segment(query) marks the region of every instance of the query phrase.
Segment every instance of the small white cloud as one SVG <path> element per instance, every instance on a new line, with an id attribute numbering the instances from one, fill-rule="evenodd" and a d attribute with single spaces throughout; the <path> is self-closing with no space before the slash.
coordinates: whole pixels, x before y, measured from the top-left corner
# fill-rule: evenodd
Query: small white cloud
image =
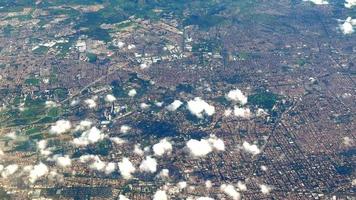
<path id="1" fill-rule="evenodd" d="M 144 152 L 141 148 L 139 144 L 136 144 L 134 147 L 134 153 L 141 156 L 144 155 Z"/>
<path id="2" fill-rule="evenodd" d="M 131 129 L 131 127 L 127 125 L 122 125 L 120 128 L 120 132 L 124 134 L 128 133 Z"/>
<path id="3" fill-rule="evenodd" d="M 224 142 L 220 139 L 213 135 L 211 135 L 208 139 L 204 139 L 198 140 L 192 139 L 187 142 L 186 145 L 190 152 L 192 156 L 197 157 L 201 157 L 205 156 L 210 153 L 214 150 L 219 151 L 224 151 L 225 149 L 225 147 Z"/>
<path id="4" fill-rule="evenodd" d="M 13 164 L 9 165 L 4 168 L 3 169 L 1 175 L 3 178 L 7 178 L 9 176 L 15 173 L 18 169 L 19 168 L 17 164 Z"/>
<path id="5" fill-rule="evenodd" d="M 179 189 L 181 189 L 181 190 L 187 187 L 187 182 L 185 181 L 181 181 L 177 183 L 179 184 L 178 185 Z"/>
<path id="6" fill-rule="evenodd" d="M 141 103 L 140 106 L 140 108 L 144 110 L 149 108 L 150 106 L 150 105 L 145 103 Z"/>
<path id="7" fill-rule="evenodd" d="M 348 17 L 344 22 L 344 23 L 340 25 L 340 30 L 341 30 L 343 34 L 348 35 L 353 33 L 354 31 L 353 25 L 355 25 L 353 19 L 350 17 Z"/>
<path id="8" fill-rule="evenodd" d="M 115 144 L 120 145 L 124 144 L 126 141 L 124 139 L 117 137 L 111 137 L 110 140 L 115 143 Z"/>
<path id="9" fill-rule="evenodd" d="M 173 101 L 170 105 L 166 106 L 166 109 L 170 111 L 175 111 L 184 103 L 179 100 L 174 100 L 176 101 Z"/>
<path id="10" fill-rule="evenodd" d="M 346 8 L 353 8 L 351 7 L 356 6 L 356 0 L 345 0 L 345 4 L 344 4 Z"/>
<path id="11" fill-rule="evenodd" d="M 233 90 L 232 90 L 228 92 L 229 93 L 225 95 L 225 98 L 230 101 L 236 102 L 242 105 L 245 105 L 247 102 L 247 97 L 243 94 L 241 90 L 237 89 Z"/>
<path id="12" fill-rule="evenodd" d="M 141 171 L 145 172 L 149 172 L 152 173 L 156 172 L 157 168 L 157 163 L 156 159 L 153 158 L 149 156 L 146 156 L 146 159 L 141 162 L 140 167 L 139 167 Z"/>
<path id="13" fill-rule="evenodd" d="M 94 99 L 87 99 L 83 102 L 89 107 L 87 108 L 91 108 L 91 109 L 96 107 L 97 105 L 97 104 Z"/>
<path id="14" fill-rule="evenodd" d="M 37 142 L 37 149 L 39 149 L 41 155 L 48 156 L 52 154 L 52 151 L 48 148 L 47 147 L 47 140 L 41 140 Z"/>
<path id="15" fill-rule="evenodd" d="M 168 195 L 167 197 L 166 191 L 162 190 L 158 190 L 158 192 L 157 190 L 153 197 L 153 200 L 168 200 Z"/>
<path id="16" fill-rule="evenodd" d="M 116 101 L 116 97 L 111 94 L 107 94 L 105 98 L 105 101 L 110 102 L 110 103 Z"/>
<path id="17" fill-rule="evenodd" d="M 94 158 L 94 160 L 89 166 L 89 168 L 94 170 L 101 171 L 105 171 L 106 165 L 107 165 L 106 162 L 103 161 L 97 156 L 92 157 Z"/>
<path id="18" fill-rule="evenodd" d="M 234 115 L 238 117 L 245 118 L 250 118 L 251 116 L 251 112 L 249 108 L 241 108 L 237 106 L 235 106 L 234 109 Z"/>
<path id="19" fill-rule="evenodd" d="M 120 172 L 121 176 L 125 179 L 129 179 L 132 178 L 132 175 L 136 170 L 134 166 L 129 159 L 124 157 L 121 162 L 118 163 L 118 165 Z"/>
<path id="20" fill-rule="evenodd" d="M 236 190 L 234 186 L 229 184 L 223 184 L 222 186 L 221 184 L 220 190 L 230 197 L 234 200 L 239 200 L 241 197 L 240 193 Z"/>
<path id="21" fill-rule="evenodd" d="M 212 182 L 209 180 L 208 179 L 205 183 L 205 187 L 209 189 L 212 187 Z"/>
<path id="22" fill-rule="evenodd" d="M 49 170 L 48 167 L 44 164 L 43 163 L 39 163 L 39 164 L 34 166 L 32 170 L 30 171 L 29 176 L 29 180 L 31 183 L 35 183 L 38 179 L 48 174 Z"/>
<path id="23" fill-rule="evenodd" d="M 215 200 L 213 198 L 207 197 L 200 197 L 196 198 L 196 200 Z"/>
<path id="24" fill-rule="evenodd" d="M 128 96 L 133 97 L 137 94 L 137 91 L 135 89 L 131 89 L 128 93 Z"/>
<path id="25" fill-rule="evenodd" d="M 108 164 L 107 162 L 105 169 L 104 170 L 105 174 L 110 174 L 115 171 L 116 167 L 116 163 L 110 162 Z"/>
<path id="26" fill-rule="evenodd" d="M 244 141 L 242 146 L 245 151 L 254 155 L 256 155 L 260 153 L 261 153 L 261 151 L 258 147 L 257 145 L 248 143 L 247 141 Z"/>
<path id="27" fill-rule="evenodd" d="M 92 128 L 82 133 L 82 134 L 79 138 L 75 138 L 72 143 L 78 146 L 87 146 L 87 145 L 95 143 L 104 139 L 106 136 L 105 134 L 101 133 L 101 131 L 95 127 L 92 127 Z"/>
<path id="28" fill-rule="evenodd" d="M 165 179 L 163 178 L 168 178 L 169 176 L 169 170 L 167 169 L 162 169 L 159 174 L 159 177 Z"/>
<path id="29" fill-rule="evenodd" d="M 92 122 L 88 120 L 84 120 L 82 121 L 77 125 L 75 129 L 76 131 L 85 130 L 89 129 L 92 125 Z"/>
<path id="30" fill-rule="evenodd" d="M 191 113 L 192 114 L 199 118 L 203 118 L 204 115 L 212 116 L 215 112 L 215 107 L 210 105 L 199 97 L 196 97 L 192 100 L 188 101 L 187 106 L 188 109 Z"/>
<path id="31" fill-rule="evenodd" d="M 344 146 L 348 146 L 346 147 L 352 146 L 353 142 L 353 138 L 352 140 L 351 138 L 346 136 L 347 137 L 343 137 L 343 141 L 342 142 Z"/>
<path id="32" fill-rule="evenodd" d="M 46 101 L 45 103 L 45 107 L 48 108 L 52 108 L 57 107 L 57 103 L 53 101 Z"/>
<path id="33" fill-rule="evenodd" d="M 166 139 L 162 139 L 160 142 L 154 145 L 153 146 L 153 150 L 156 156 L 161 156 L 165 154 L 166 153 L 170 153 L 172 150 L 172 144 Z"/>
<path id="34" fill-rule="evenodd" d="M 119 200 L 130 200 L 130 199 L 123 195 L 119 195 Z"/>
<path id="35" fill-rule="evenodd" d="M 247 187 L 246 184 L 240 181 L 238 181 L 237 186 L 238 190 L 244 192 L 242 191 L 247 191 Z"/>
<path id="36" fill-rule="evenodd" d="M 268 168 L 266 166 L 262 165 L 261 168 L 262 171 L 267 171 Z"/>
<path id="37" fill-rule="evenodd" d="M 214 149 L 218 151 L 225 151 L 225 145 L 223 140 L 218 138 L 214 135 L 213 136 L 212 134 L 208 140 L 211 145 L 212 145 L 213 149 Z"/>
<path id="38" fill-rule="evenodd" d="M 273 188 L 272 187 L 265 184 L 261 184 L 260 186 L 259 184 L 260 190 L 263 194 L 269 194 L 272 190 Z"/>
<path id="39" fill-rule="evenodd" d="M 317 5 L 326 5 L 330 3 L 326 0 L 302 0 L 304 1 L 308 1 L 313 3 Z"/>
<path id="40" fill-rule="evenodd" d="M 67 132 L 71 129 L 71 122 L 67 120 L 60 120 L 56 122 L 55 125 L 51 126 L 50 130 L 49 132 L 53 134 L 61 134 Z"/>
<path id="41" fill-rule="evenodd" d="M 70 158 L 69 155 L 64 155 L 66 156 L 55 156 L 54 160 L 56 161 L 57 166 L 59 166 L 63 168 L 71 166 L 72 163 Z"/>

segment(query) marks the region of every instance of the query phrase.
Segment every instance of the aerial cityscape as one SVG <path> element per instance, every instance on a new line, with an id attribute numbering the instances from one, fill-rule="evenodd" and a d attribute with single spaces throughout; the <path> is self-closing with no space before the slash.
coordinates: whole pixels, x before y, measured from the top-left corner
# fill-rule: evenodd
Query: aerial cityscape
<path id="1" fill-rule="evenodd" d="M 0 200 L 101 199 L 130 200 L 236 200 L 244 199 L 305 200 L 309 199 L 356 200 L 356 0 L 0 0 Z"/>

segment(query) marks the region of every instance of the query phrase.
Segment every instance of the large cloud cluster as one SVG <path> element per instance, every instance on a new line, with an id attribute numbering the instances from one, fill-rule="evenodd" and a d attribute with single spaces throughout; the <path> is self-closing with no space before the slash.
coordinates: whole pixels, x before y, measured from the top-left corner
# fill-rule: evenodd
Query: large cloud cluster
<path id="1" fill-rule="evenodd" d="M 210 105 L 205 101 L 200 98 L 200 97 L 196 97 L 192 100 L 188 101 L 187 106 L 188 109 L 191 113 L 192 114 L 199 118 L 203 118 L 205 116 L 203 115 L 212 116 L 215 112 L 215 107 L 211 105 Z"/>
<path id="2" fill-rule="evenodd" d="M 192 139 L 187 142 L 186 145 L 192 156 L 197 157 L 201 157 L 205 156 L 210 153 L 214 150 L 219 151 L 223 151 L 225 150 L 225 146 L 223 140 L 220 139 L 215 136 L 211 135 L 208 139 L 204 139 L 198 140 Z"/>
<path id="3" fill-rule="evenodd" d="M 251 112 L 249 108 L 241 108 L 237 106 L 235 106 L 234 109 L 234 115 L 238 117 L 245 118 L 250 118 L 252 116 Z"/>

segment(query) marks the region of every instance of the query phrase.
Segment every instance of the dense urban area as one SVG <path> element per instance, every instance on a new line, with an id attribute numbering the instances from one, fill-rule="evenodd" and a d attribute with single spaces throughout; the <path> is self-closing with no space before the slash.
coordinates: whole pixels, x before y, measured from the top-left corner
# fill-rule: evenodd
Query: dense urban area
<path id="1" fill-rule="evenodd" d="M 55 199 L 78 199 L 155 200 L 182 199 L 186 200 L 293 199 L 303 200 L 308 199 L 356 199 L 356 120 L 356 32 L 356 0 L 350 0 L 153 0 L 0 0 L 0 199 L 36 200 Z"/>

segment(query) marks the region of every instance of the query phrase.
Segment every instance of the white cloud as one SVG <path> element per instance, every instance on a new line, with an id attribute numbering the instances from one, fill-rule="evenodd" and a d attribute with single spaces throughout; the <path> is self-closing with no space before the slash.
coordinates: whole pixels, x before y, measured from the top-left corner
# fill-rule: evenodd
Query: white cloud
<path id="1" fill-rule="evenodd" d="M 257 145 L 248 143 L 247 141 L 244 141 L 242 146 L 245 151 L 254 155 L 256 155 L 260 153 L 261 153 L 261 151 L 258 147 Z"/>
<path id="2" fill-rule="evenodd" d="M 234 106 L 234 115 L 238 117 L 245 118 L 250 118 L 251 116 L 251 112 L 249 108 L 241 108 L 237 106 Z"/>
<path id="3" fill-rule="evenodd" d="M 88 120 L 84 120 L 82 121 L 76 126 L 75 130 L 77 131 L 81 130 L 85 130 L 89 129 L 92 125 L 92 122 Z"/>
<path id="4" fill-rule="evenodd" d="M 220 139 L 213 135 L 211 135 L 208 139 L 204 139 L 198 140 L 192 139 L 187 142 L 186 145 L 190 152 L 192 156 L 196 157 L 200 157 L 205 156 L 210 153 L 214 150 L 219 151 L 224 151 L 225 149 L 225 147 L 224 142 Z"/>
<path id="5" fill-rule="evenodd" d="M 184 103 L 179 100 L 174 100 L 176 101 L 173 101 L 170 105 L 166 106 L 166 109 L 170 111 L 175 111 Z"/>
<path id="6" fill-rule="evenodd" d="M 130 200 L 130 199 L 123 195 L 119 195 L 119 200 Z"/>
<path id="7" fill-rule="evenodd" d="M 354 139 L 350 139 L 352 138 L 345 136 L 347 137 L 343 137 L 343 142 L 342 140 L 343 145 L 348 146 L 346 147 L 352 146 L 353 140 Z"/>
<path id="8" fill-rule="evenodd" d="M 128 93 L 128 96 L 133 97 L 137 94 L 137 91 L 135 89 L 131 89 Z"/>
<path id="9" fill-rule="evenodd" d="M 181 190 L 187 187 L 187 182 L 185 181 L 181 181 L 177 183 L 179 184 L 178 185 L 179 189 L 181 189 Z"/>
<path id="10" fill-rule="evenodd" d="M 237 186 L 238 190 L 241 191 L 247 191 L 247 188 L 246 184 L 240 181 L 238 181 Z"/>
<path id="11" fill-rule="evenodd" d="M 111 137 L 110 140 L 116 144 L 120 145 L 125 143 L 126 141 L 124 139 L 117 137 Z"/>
<path id="12" fill-rule="evenodd" d="M 37 142 L 37 147 L 39 150 L 41 155 L 48 156 L 52 154 L 52 151 L 48 148 L 47 147 L 47 141 L 45 140 L 41 140 Z"/>
<path id="13" fill-rule="evenodd" d="M 209 180 L 208 179 L 205 183 L 205 187 L 209 189 L 212 187 L 212 182 Z"/>
<path id="14" fill-rule="evenodd" d="M 225 98 L 230 101 L 238 102 L 239 104 L 244 105 L 247 103 L 247 97 L 243 94 L 241 90 L 237 89 L 233 90 L 232 90 L 228 92 L 229 93 L 225 95 Z"/>
<path id="15" fill-rule="evenodd" d="M 35 183 L 38 179 L 48 174 L 49 170 L 47 166 L 44 164 L 40 162 L 39 164 L 35 165 L 31 171 L 30 170 L 29 176 L 29 180 L 31 183 Z"/>
<path id="16" fill-rule="evenodd" d="M 262 171 L 267 171 L 268 168 L 266 166 L 262 165 L 261 168 Z"/>
<path id="17" fill-rule="evenodd" d="M 222 186 L 221 184 L 220 190 L 230 197 L 234 200 L 239 200 L 241 197 L 240 193 L 235 189 L 233 185 L 227 184 L 223 184 Z"/>
<path id="18" fill-rule="evenodd" d="M 157 163 L 156 159 L 153 158 L 149 156 L 146 156 L 146 159 L 141 162 L 140 167 L 139 167 L 141 171 L 145 172 L 149 172 L 153 173 L 156 172 L 157 168 Z"/>
<path id="19" fill-rule="evenodd" d="M 213 198 L 207 197 L 200 197 L 196 198 L 196 200 L 215 200 Z"/>
<path id="20" fill-rule="evenodd" d="M 169 170 L 167 169 L 162 169 L 159 174 L 159 177 L 164 178 L 168 178 L 169 176 Z"/>
<path id="21" fill-rule="evenodd" d="M 6 178 L 11 175 L 15 173 L 18 169 L 19 168 L 17 164 L 13 164 L 6 166 L 2 171 L 1 176 L 4 178 Z"/>
<path id="22" fill-rule="evenodd" d="M 120 128 L 120 132 L 124 134 L 128 133 L 131 129 L 131 127 L 127 125 L 122 125 Z"/>
<path id="23" fill-rule="evenodd" d="M 55 125 L 51 126 L 50 131 L 50 133 L 55 134 L 61 134 L 66 132 L 70 130 L 71 128 L 71 122 L 67 120 L 60 120 L 56 122 Z"/>
<path id="24" fill-rule="evenodd" d="M 74 138 L 73 143 L 78 146 L 86 146 L 86 145 L 95 143 L 104 139 L 106 136 L 105 134 L 101 133 L 101 131 L 95 127 L 92 127 L 91 129 L 84 132 L 82 134 L 79 138 Z"/>
<path id="25" fill-rule="evenodd" d="M 121 162 L 118 163 L 118 165 L 120 172 L 121 176 L 125 179 L 129 179 L 132 178 L 132 175 L 135 171 L 136 170 L 134 166 L 128 158 L 124 157 Z"/>
<path id="26" fill-rule="evenodd" d="M 107 164 L 104 171 L 105 173 L 106 174 L 110 174 L 115 171 L 116 167 L 116 163 L 110 162 L 108 163 Z"/>
<path id="27" fill-rule="evenodd" d="M 97 104 L 94 99 L 87 99 L 83 102 L 89 107 L 87 108 L 91 108 L 91 109 L 96 107 L 97 105 Z"/>
<path id="28" fill-rule="evenodd" d="M 223 140 L 218 138 L 214 135 L 213 136 L 212 134 L 208 140 L 211 145 L 212 145 L 213 149 L 214 149 L 218 151 L 225 151 L 225 145 Z"/>
<path id="29" fill-rule="evenodd" d="M 188 141 L 187 144 L 186 144 L 191 154 L 196 157 L 201 157 L 206 155 L 213 151 L 210 143 L 206 139 L 198 140 L 192 139 Z"/>
<path id="30" fill-rule="evenodd" d="M 156 191 L 156 192 L 153 197 L 153 200 L 168 200 L 168 197 L 165 191 L 163 190 L 160 190 Z"/>
<path id="31" fill-rule="evenodd" d="M 273 188 L 272 187 L 265 184 L 261 184 L 260 186 L 259 184 L 260 189 L 263 194 L 269 194 Z"/>
<path id="32" fill-rule="evenodd" d="M 141 148 L 139 144 L 136 144 L 134 147 L 134 153 L 138 155 L 142 155 L 140 156 L 144 155 L 144 152 Z"/>
<path id="33" fill-rule="evenodd" d="M 348 8 L 353 8 L 351 7 L 356 6 L 356 0 L 345 0 L 345 7 Z"/>
<path id="34" fill-rule="evenodd" d="M 172 144 L 166 139 L 162 139 L 160 142 L 154 145 L 153 146 L 153 150 L 156 156 L 161 156 L 165 154 L 166 153 L 170 153 L 172 150 Z"/>
<path id="35" fill-rule="evenodd" d="M 150 105 L 145 103 L 141 103 L 140 106 L 140 108 L 144 110 L 149 108 L 150 106 Z"/>
<path id="36" fill-rule="evenodd" d="M 56 161 L 57 166 L 63 167 L 63 168 L 71 166 L 72 163 L 70 158 L 69 155 L 64 155 L 66 156 L 55 156 L 54 160 Z"/>
<path id="37" fill-rule="evenodd" d="M 302 0 L 304 1 L 308 1 L 313 3 L 317 5 L 325 5 L 329 4 L 327 0 Z"/>
<path id="38" fill-rule="evenodd" d="M 353 29 L 354 22 L 352 18 L 350 17 L 348 17 L 344 22 L 344 23 L 340 25 L 340 29 L 343 33 L 344 34 L 346 35 L 351 34 L 354 32 L 354 27 Z"/>
<path id="39" fill-rule="evenodd" d="M 45 107 L 48 108 L 50 108 L 57 107 L 57 103 L 53 101 L 46 101 L 45 103 Z"/>
<path id="40" fill-rule="evenodd" d="M 105 98 L 105 101 L 110 102 L 110 103 L 116 101 L 115 95 L 114 97 L 112 94 L 107 94 Z"/>
<path id="41" fill-rule="evenodd" d="M 192 114 L 199 118 L 203 118 L 204 114 L 210 116 L 214 114 L 215 112 L 215 107 L 210 105 L 199 97 L 196 97 L 192 100 L 188 101 L 187 106 L 188 109 L 191 113 Z"/>

